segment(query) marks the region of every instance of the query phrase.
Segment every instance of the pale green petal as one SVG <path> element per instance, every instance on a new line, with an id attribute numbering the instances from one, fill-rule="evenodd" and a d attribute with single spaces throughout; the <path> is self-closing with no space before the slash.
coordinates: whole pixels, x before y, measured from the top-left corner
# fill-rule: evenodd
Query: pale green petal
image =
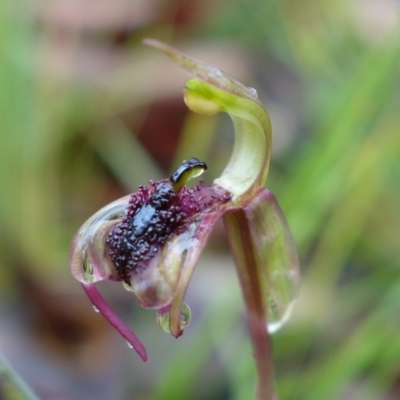
<path id="1" fill-rule="evenodd" d="M 295 243 L 283 214 L 273 195 L 267 189 L 261 189 L 255 197 L 239 211 L 225 215 L 224 219 L 231 245 L 242 281 L 243 287 L 251 287 L 253 292 L 256 285 L 260 293 L 260 300 L 268 325 L 268 331 L 275 332 L 288 319 L 297 296 L 299 284 L 299 260 Z"/>
<path id="2" fill-rule="evenodd" d="M 172 58 L 179 65 L 189 71 L 194 78 L 188 81 L 185 93 L 185 102 L 192 111 L 208 115 L 218 112 L 227 112 L 232 119 L 235 131 L 235 141 L 231 158 L 225 170 L 214 183 L 233 194 L 233 201 L 238 203 L 251 196 L 260 188 L 264 186 L 267 177 L 271 150 L 271 127 L 268 115 L 259 102 L 255 89 L 246 87 L 236 80 L 215 67 L 189 57 L 170 46 L 154 40 L 146 39 L 144 43 L 162 51 Z"/>

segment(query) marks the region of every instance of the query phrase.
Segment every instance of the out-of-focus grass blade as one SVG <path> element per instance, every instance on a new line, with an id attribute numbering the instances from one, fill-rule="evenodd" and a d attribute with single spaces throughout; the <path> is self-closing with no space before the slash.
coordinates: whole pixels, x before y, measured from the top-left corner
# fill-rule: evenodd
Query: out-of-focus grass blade
<path id="1" fill-rule="evenodd" d="M 4 357 L 0 355 L 0 394 L 5 395 L 4 400 L 39 400 L 37 396 L 33 392 L 11 366 Z"/>
<path id="2" fill-rule="evenodd" d="M 89 135 L 89 139 L 92 146 L 98 153 L 106 164 L 114 174 L 117 179 L 121 182 L 128 192 L 132 192 L 136 191 L 138 186 L 147 183 L 150 179 L 157 180 L 164 178 L 162 171 L 157 167 L 155 162 L 141 144 L 134 134 L 132 134 L 122 122 L 115 119 L 102 125 L 100 129 L 94 134 Z"/>

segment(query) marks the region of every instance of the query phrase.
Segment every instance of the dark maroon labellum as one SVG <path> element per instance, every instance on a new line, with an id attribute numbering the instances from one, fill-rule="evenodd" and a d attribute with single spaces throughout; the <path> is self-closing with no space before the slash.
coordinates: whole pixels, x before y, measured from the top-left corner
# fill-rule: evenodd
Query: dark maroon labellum
<path id="1" fill-rule="evenodd" d="M 190 189 L 184 187 L 178 192 L 174 191 L 173 183 L 167 179 L 156 182 L 150 182 L 149 188 L 140 186 L 138 192 L 132 194 L 123 220 L 108 235 L 107 240 L 108 252 L 120 279 L 130 285 L 130 278 L 133 273 L 139 273 L 160 250 L 167 240 L 173 236 L 183 233 L 187 227 L 188 223 L 195 221 L 199 213 L 215 206 L 226 203 L 230 199 L 230 195 L 225 192 L 218 194 L 211 188 L 200 185 Z"/>

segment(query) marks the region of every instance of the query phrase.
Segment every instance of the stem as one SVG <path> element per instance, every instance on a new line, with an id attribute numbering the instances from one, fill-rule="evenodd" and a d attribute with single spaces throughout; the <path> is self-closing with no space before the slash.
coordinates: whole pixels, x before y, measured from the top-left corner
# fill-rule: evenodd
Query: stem
<path id="1" fill-rule="evenodd" d="M 259 276 L 262 273 L 256 250 L 251 237 L 249 222 L 244 211 L 240 209 L 224 216 L 224 222 L 230 245 L 236 264 L 238 271 L 248 316 L 250 330 L 253 346 L 258 378 L 256 400 L 278 400 L 274 390 L 274 377 L 272 359 L 272 351 L 269 333 L 267 328 L 268 324 L 267 310 L 263 297 Z"/>
<path id="2" fill-rule="evenodd" d="M 142 359 L 143 361 L 147 361 L 147 354 L 145 349 L 143 345 L 139 339 L 112 310 L 108 304 L 105 300 L 101 295 L 94 284 L 82 284 L 85 291 L 92 303 L 105 318 L 127 341 L 136 351 Z"/>
<path id="3" fill-rule="evenodd" d="M 2 380 L 14 390 L 19 395 L 18 398 L 29 400 L 40 400 L 33 392 L 30 388 L 22 379 L 11 366 L 5 358 L 0 354 L 0 387 L 1 389 Z"/>

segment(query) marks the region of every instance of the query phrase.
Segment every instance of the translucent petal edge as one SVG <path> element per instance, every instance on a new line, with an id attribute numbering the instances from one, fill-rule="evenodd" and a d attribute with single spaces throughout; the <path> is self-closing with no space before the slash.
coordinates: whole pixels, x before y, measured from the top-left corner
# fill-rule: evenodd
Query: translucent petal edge
<path id="1" fill-rule="evenodd" d="M 91 283 L 107 279 L 111 279 L 118 280 L 113 272 L 113 267 L 105 252 L 106 252 L 105 240 L 108 232 L 123 216 L 129 203 L 130 195 L 121 198 L 107 205 L 98 211 L 83 224 L 72 240 L 69 261 L 71 272 L 76 279 L 82 283 Z M 87 266 L 91 271 L 85 270 Z"/>

